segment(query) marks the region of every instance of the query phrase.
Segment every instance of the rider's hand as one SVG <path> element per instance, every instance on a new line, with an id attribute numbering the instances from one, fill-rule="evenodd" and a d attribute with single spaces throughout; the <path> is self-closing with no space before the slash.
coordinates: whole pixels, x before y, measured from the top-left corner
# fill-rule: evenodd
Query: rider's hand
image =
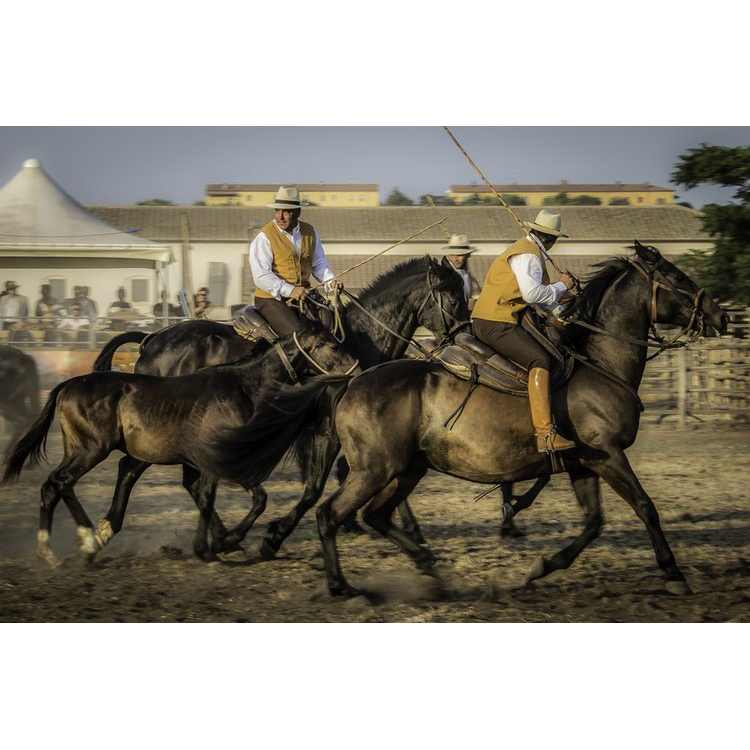
<path id="1" fill-rule="evenodd" d="M 343 284 L 339 279 L 335 279 L 329 282 L 331 290 L 334 291 L 341 291 L 345 288 Z"/>
<path id="2" fill-rule="evenodd" d="M 300 286 L 295 286 L 292 291 L 290 295 L 290 299 L 297 300 L 302 300 L 306 298 L 308 294 L 307 288 Z"/>
<path id="3" fill-rule="evenodd" d="M 560 275 L 560 281 L 562 281 L 569 290 L 573 289 L 575 286 L 575 282 L 572 276 L 566 272 L 562 272 Z"/>

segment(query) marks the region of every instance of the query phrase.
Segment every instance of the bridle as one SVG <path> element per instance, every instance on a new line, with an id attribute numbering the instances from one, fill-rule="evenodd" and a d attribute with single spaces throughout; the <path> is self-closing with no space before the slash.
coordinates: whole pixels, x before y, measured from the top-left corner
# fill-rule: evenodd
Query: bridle
<path id="1" fill-rule="evenodd" d="M 686 347 L 695 340 L 704 332 L 705 328 L 701 306 L 705 295 L 705 289 L 700 288 L 693 294 L 677 287 L 658 268 L 666 260 L 662 257 L 652 266 L 637 256 L 628 259 L 628 263 L 647 279 L 650 289 L 649 322 L 649 334 L 645 342 L 622 334 L 614 334 L 604 329 L 582 320 L 574 318 L 569 319 L 569 323 L 616 339 L 624 342 L 647 347 L 654 347 L 659 350 L 646 359 L 651 360 L 667 349 Z M 671 340 L 667 341 L 656 332 L 657 317 L 657 296 L 660 289 L 676 295 L 682 307 L 690 312 L 689 321 Z M 626 267 L 614 283 L 622 277 L 630 270 Z"/>
<path id="2" fill-rule="evenodd" d="M 397 339 L 416 349 L 421 358 L 428 360 L 435 359 L 439 352 L 458 330 L 468 325 L 468 321 L 459 321 L 445 306 L 443 302 L 443 294 L 438 291 L 439 284 L 433 285 L 431 278 L 432 268 L 427 269 L 427 280 L 428 290 L 416 310 L 416 317 L 418 322 L 422 312 L 431 300 L 440 313 L 443 329 L 443 336 L 435 349 L 431 352 L 414 340 L 406 338 L 386 324 L 363 306 L 355 296 L 346 290 L 342 291 L 358 309 L 367 315 L 381 328 Z M 450 321 L 454 321 L 453 326 Z"/>
<path id="3" fill-rule="evenodd" d="M 296 331 L 292 333 L 292 339 L 299 353 L 320 373 L 324 375 L 331 375 L 331 371 L 327 370 L 306 351 L 301 344 Z M 280 342 L 276 341 L 274 345 L 276 352 L 284 365 L 293 383 L 296 384 L 300 382 L 299 378 L 289 358 Z M 356 360 L 351 366 L 343 375 L 348 377 L 358 366 L 360 361 Z"/>

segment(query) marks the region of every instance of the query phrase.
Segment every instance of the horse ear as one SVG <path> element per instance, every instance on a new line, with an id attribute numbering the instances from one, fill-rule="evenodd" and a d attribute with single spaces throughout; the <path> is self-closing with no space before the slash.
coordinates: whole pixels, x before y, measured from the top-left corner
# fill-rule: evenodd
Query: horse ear
<path id="1" fill-rule="evenodd" d="M 661 258 L 661 254 L 659 253 L 658 249 L 650 245 L 644 245 L 635 239 L 633 248 L 638 256 L 647 263 L 655 264 Z"/>

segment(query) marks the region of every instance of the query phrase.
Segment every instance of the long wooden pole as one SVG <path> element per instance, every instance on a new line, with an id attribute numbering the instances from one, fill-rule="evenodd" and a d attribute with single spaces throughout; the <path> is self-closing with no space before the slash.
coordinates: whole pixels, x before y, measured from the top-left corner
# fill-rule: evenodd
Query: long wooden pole
<path id="1" fill-rule="evenodd" d="M 508 210 L 511 215 L 519 225 L 524 233 L 528 233 L 528 227 L 518 217 L 504 200 L 501 195 L 497 192 L 481 171 L 464 149 L 447 126 L 443 126 L 446 132 L 482 179 L 491 191 L 504 207 Z M 547 258 L 558 273 L 562 275 L 564 273 L 572 276 L 569 272 L 563 271 L 549 254 L 545 252 Z"/>
<path id="2" fill-rule="evenodd" d="M 443 218 L 439 220 L 412 235 L 394 244 L 339 273 L 332 279 L 327 282 L 322 282 L 310 288 L 312 289 L 316 289 L 332 281 L 337 279 L 355 269 L 367 263 L 394 248 L 411 240 L 436 226 L 441 225 L 447 219 Z"/>

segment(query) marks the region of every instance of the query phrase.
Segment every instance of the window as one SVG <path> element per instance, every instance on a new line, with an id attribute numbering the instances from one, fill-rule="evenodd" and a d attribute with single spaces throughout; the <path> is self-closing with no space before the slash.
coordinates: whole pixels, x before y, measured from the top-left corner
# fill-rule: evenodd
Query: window
<path id="1" fill-rule="evenodd" d="M 227 264 L 214 262 L 209 263 L 209 280 L 208 285 L 210 292 L 210 298 L 213 304 L 217 306 L 225 306 L 228 284 L 228 269 Z"/>
<path id="2" fill-rule="evenodd" d="M 146 303 L 150 301 L 149 290 L 149 281 L 146 279 L 136 279 L 131 279 L 131 301 L 136 304 L 141 303 Z"/>
<path id="3" fill-rule="evenodd" d="M 42 281 L 42 283 L 51 285 L 51 294 L 54 299 L 61 301 L 66 298 L 66 280 L 62 278 L 47 278 Z"/>

